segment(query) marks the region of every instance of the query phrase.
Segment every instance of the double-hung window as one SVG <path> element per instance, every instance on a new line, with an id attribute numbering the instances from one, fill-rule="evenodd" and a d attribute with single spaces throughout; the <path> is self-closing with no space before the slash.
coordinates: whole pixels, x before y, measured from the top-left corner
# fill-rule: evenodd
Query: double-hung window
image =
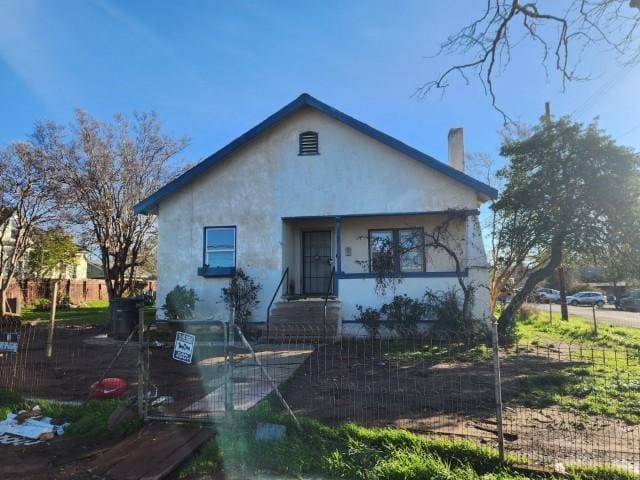
<path id="1" fill-rule="evenodd" d="M 236 226 L 225 226 L 223 227 L 205 227 L 204 232 L 204 243 L 203 268 L 198 271 L 204 276 L 230 276 L 235 273 L 236 259 Z"/>
<path id="2" fill-rule="evenodd" d="M 370 264 L 370 271 L 380 273 L 402 273 L 425 272 L 424 232 L 422 228 L 407 228 L 400 229 L 373 230 L 369 232 Z"/>

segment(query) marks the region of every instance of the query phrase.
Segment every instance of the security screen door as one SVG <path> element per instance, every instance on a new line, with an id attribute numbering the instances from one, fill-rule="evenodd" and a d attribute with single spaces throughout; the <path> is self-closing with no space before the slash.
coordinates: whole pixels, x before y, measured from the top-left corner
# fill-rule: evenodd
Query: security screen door
<path id="1" fill-rule="evenodd" d="M 308 294 L 317 295 L 326 293 L 330 279 L 332 254 L 331 253 L 331 231 L 311 231 L 309 232 L 303 232 L 303 293 Z"/>

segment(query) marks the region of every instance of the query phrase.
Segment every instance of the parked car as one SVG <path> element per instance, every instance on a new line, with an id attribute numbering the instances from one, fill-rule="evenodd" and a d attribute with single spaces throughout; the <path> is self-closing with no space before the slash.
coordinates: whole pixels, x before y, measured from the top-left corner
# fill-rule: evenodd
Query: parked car
<path id="1" fill-rule="evenodd" d="M 596 305 L 600 307 L 604 306 L 606 302 L 606 298 L 604 294 L 600 292 L 579 292 L 574 294 L 566 297 L 567 303 L 573 306 L 584 305 Z"/>
<path id="2" fill-rule="evenodd" d="M 633 311 L 640 311 L 640 290 L 633 290 L 627 295 L 619 299 L 617 304 L 618 308 L 622 310 Z"/>
<path id="3" fill-rule="evenodd" d="M 536 290 L 535 295 L 536 300 L 541 303 L 551 303 L 560 301 L 560 291 L 554 289 L 546 288 L 540 288 Z"/>

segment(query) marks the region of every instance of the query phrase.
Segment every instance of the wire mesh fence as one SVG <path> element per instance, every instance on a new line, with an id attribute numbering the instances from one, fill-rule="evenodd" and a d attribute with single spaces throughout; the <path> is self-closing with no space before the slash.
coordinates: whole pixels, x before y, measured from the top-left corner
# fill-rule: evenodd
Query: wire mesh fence
<path id="1" fill-rule="evenodd" d="M 229 409 L 229 395 L 235 410 L 246 410 L 266 400 L 280 406 L 275 394 L 276 388 L 296 415 L 318 419 L 330 424 L 353 422 L 368 426 L 401 428 L 420 434 L 473 441 L 481 448 L 499 446 L 492 344 L 458 336 L 417 336 L 405 338 L 338 337 L 324 339 L 321 329 L 295 325 L 271 333 L 269 341 L 253 340 L 250 352 L 236 337 L 226 355 L 223 343 L 209 339 L 196 348 L 193 364 L 166 367 L 169 350 L 151 351 L 151 382 L 158 386 L 158 395 L 171 397 L 173 403 L 156 405 L 154 414 L 193 419 L 214 418 Z M 640 352 L 635 350 L 540 342 L 533 344 L 516 344 L 500 349 L 502 383 L 504 444 L 507 455 L 519 462 L 553 468 L 558 465 L 613 466 L 631 471 L 640 470 L 640 411 L 637 407 L 640 396 Z"/>
<path id="2" fill-rule="evenodd" d="M 40 324 L 34 325 L 4 320 L 1 325 L 0 333 L 14 334 L 17 341 L 16 352 L 0 349 L 0 388 L 17 392 L 28 398 L 74 401 L 85 401 L 88 397 L 91 384 L 98 381 L 113 361 L 108 374 L 124 378 L 133 386 L 136 382 L 136 363 L 138 348 L 132 343 L 125 346 L 119 356 L 115 357 L 123 342 L 117 341 L 107 336 L 103 328 L 93 327 L 56 326 L 54 331 L 51 356 L 47 356 L 46 348 L 48 333 L 48 326 Z"/>
<path id="3" fill-rule="evenodd" d="M 247 332 L 246 344 L 238 333 L 227 337 L 224 325 L 203 324 L 196 327 L 178 326 L 196 335 L 192 361 L 186 364 L 173 359 L 175 328 L 163 332 L 149 328 L 145 333 L 145 389 L 150 417 L 213 421 L 230 410 L 247 410 L 266 401 L 283 408 L 278 393 L 297 416 L 314 418 L 332 425 L 348 421 L 367 426 L 400 428 L 428 436 L 472 441 L 480 448 L 497 448 L 499 436 L 492 343 L 459 336 L 414 336 L 403 338 L 341 337 L 324 338 L 323 329 L 296 324 L 272 330 L 269 339 Z M 640 472 L 640 353 L 639 349 L 599 346 L 584 342 L 573 344 L 544 341 L 543 337 L 537 342 L 500 347 L 501 383 L 504 442 L 507 455 L 521 463 L 554 468 L 558 465 L 609 466 Z M 83 401 L 87 398 L 89 386 L 100 378 L 113 361 L 109 374 L 127 379 L 131 394 L 136 395 L 138 344 L 113 340 L 96 327 L 55 327 L 53 356 L 46 357 L 46 325 L 3 325 L 18 333 L 18 352 L 0 352 L 0 388 L 17 391 L 28 397 Z"/>

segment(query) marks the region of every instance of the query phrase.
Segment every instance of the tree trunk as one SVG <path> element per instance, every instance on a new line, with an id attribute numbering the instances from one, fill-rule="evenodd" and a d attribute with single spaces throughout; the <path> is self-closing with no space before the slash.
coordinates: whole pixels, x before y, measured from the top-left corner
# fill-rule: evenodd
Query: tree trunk
<path id="1" fill-rule="evenodd" d="M 54 282 L 51 306 L 49 328 L 47 341 L 46 348 L 46 356 L 51 358 L 53 347 L 53 341 L 55 322 L 56 309 L 57 305 L 58 287 L 59 282 L 57 280 Z"/>
<path id="2" fill-rule="evenodd" d="M 4 319 L 5 318 L 7 314 L 6 295 L 6 289 L 0 287 L 0 319 Z"/>
<path id="3" fill-rule="evenodd" d="M 566 289 L 565 274 L 565 270 L 563 266 L 558 268 L 559 283 L 561 310 L 561 316 L 562 320 L 568 321 L 568 311 L 566 299 Z"/>
<path id="4" fill-rule="evenodd" d="M 521 290 L 515 295 L 510 303 L 502 312 L 498 321 L 498 326 L 504 331 L 504 325 L 511 323 L 515 315 L 535 286 L 550 275 L 562 262 L 562 247 L 564 238 L 560 236 L 554 237 L 551 243 L 551 254 L 548 263 L 543 267 L 531 273 Z"/>

